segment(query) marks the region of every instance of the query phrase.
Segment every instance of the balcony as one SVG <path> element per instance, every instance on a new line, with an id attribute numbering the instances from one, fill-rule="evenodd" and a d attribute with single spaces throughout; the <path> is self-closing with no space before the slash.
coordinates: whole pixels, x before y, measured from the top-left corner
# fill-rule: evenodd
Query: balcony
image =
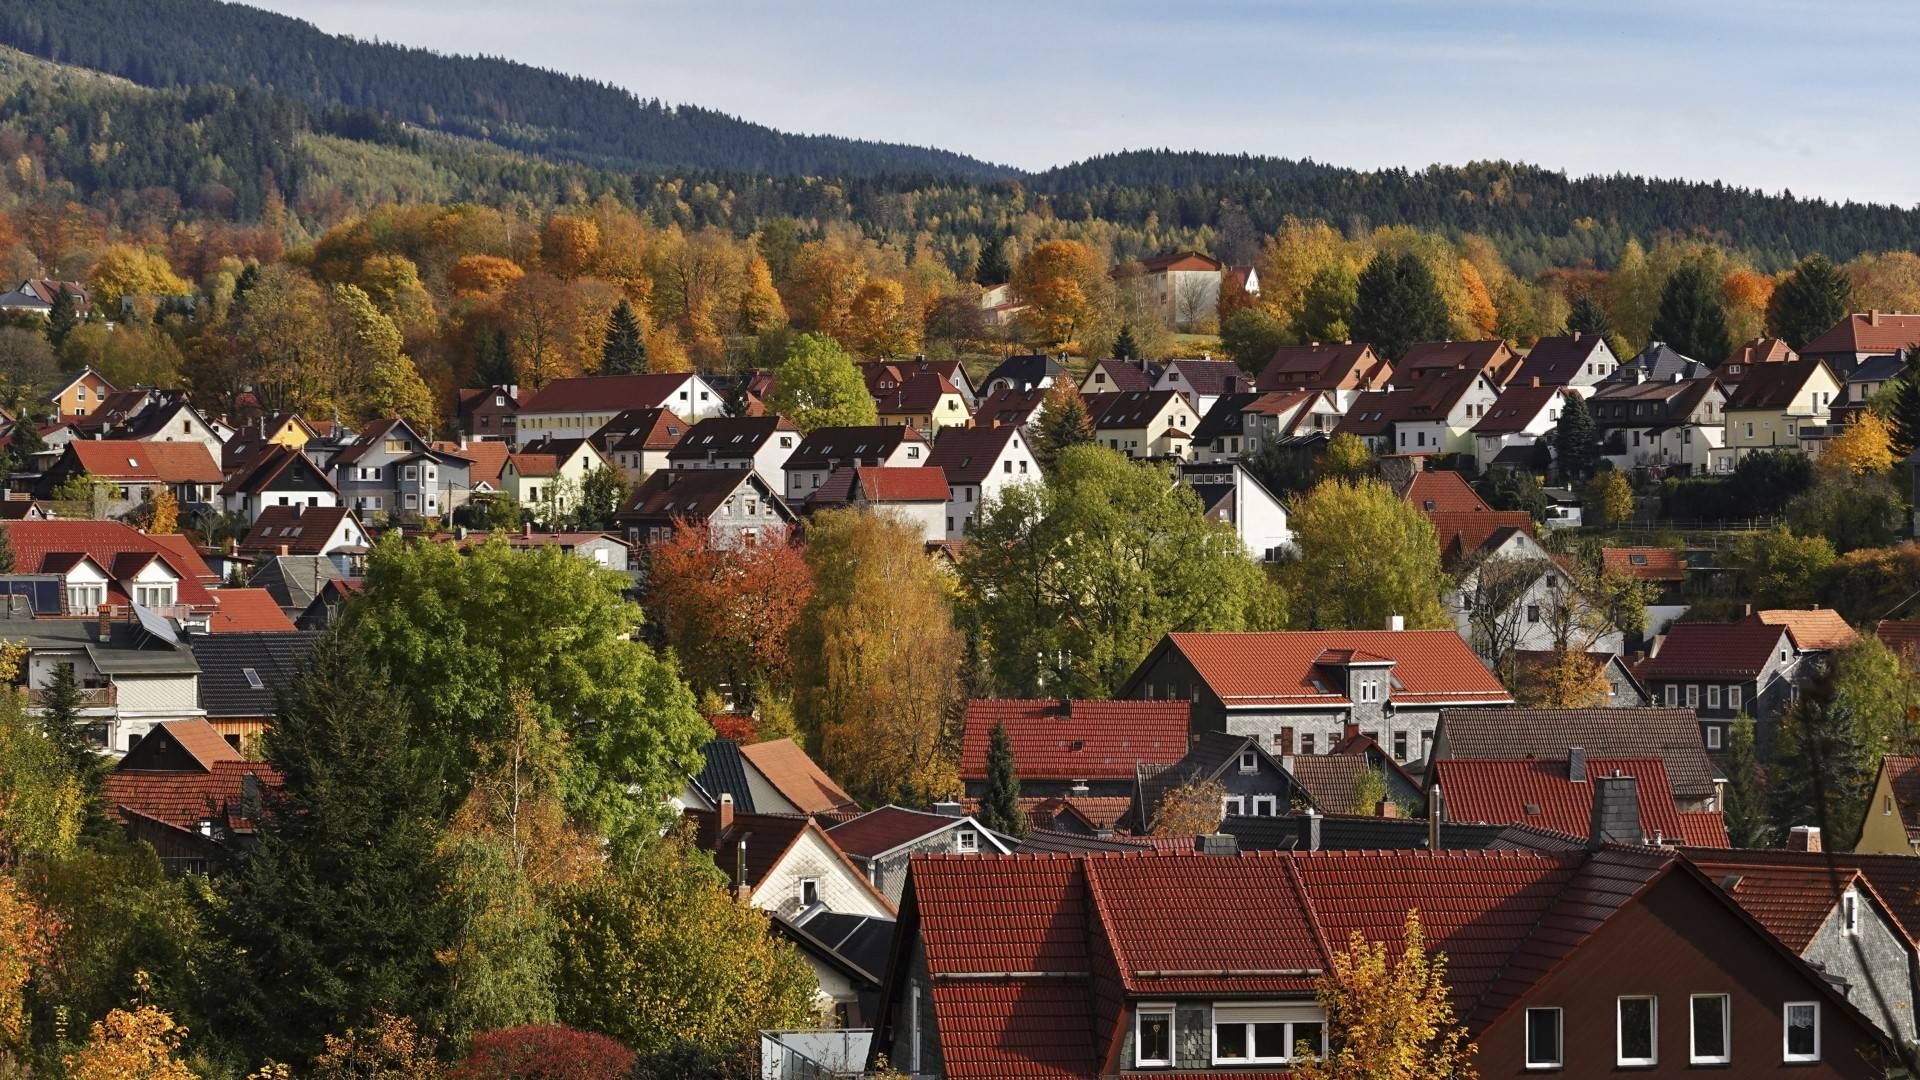
<path id="1" fill-rule="evenodd" d="M 78 707 L 84 709 L 114 708 L 117 702 L 116 686 L 112 684 L 95 687 L 81 687 L 78 691 L 79 698 Z M 35 708 L 44 707 L 46 691 L 42 689 L 30 689 L 28 693 L 28 705 Z"/>

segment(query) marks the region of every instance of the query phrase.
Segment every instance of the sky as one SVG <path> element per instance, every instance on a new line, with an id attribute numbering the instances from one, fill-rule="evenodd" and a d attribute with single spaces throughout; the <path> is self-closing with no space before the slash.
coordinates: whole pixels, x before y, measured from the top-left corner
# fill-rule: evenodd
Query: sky
<path id="1" fill-rule="evenodd" d="M 718 2 L 623 0 L 247 0 L 336 32 L 459 53 L 495 55 L 610 82 L 644 96 L 714 108 L 785 130 L 930 145 L 1032 170 L 1125 149 L 1165 148 L 1274 155 L 1365 168 L 1501 159 L 1534 163 L 1580 175 L 1622 172 L 1705 180 L 1829 198 L 1920 205 L 1920 141 L 1914 138 L 1913 56 L 1920 55 L 1920 5 L 1907 0 L 1482 0 L 1459 3 L 1364 0 L 1123 0 Z"/>

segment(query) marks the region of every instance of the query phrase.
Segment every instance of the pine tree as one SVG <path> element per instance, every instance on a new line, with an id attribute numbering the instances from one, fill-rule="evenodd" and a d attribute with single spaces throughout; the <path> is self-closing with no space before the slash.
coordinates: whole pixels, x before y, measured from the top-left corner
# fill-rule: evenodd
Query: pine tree
<path id="1" fill-rule="evenodd" d="M 1920 447 L 1920 343 L 1910 343 L 1905 350 L 1906 368 L 1893 382 L 1889 390 L 1891 415 L 1888 417 L 1893 436 L 1893 449 L 1897 458 L 1903 459 Z"/>
<path id="2" fill-rule="evenodd" d="M 721 404 L 722 411 L 725 416 L 735 418 L 747 416 L 751 406 L 748 373 L 742 372 L 729 380 L 724 389 Z"/>
<path id="3" fill-rule="evenodd" d="M 629 301 L 622 299 L 608 317 L 602 354 L 600 372 L 604 375 L 645 373 L 647 354 L 637 316 Z"/>
<path id="4" fill-rule="evenodd" d="M 33 471 L 35 467 L 35 456 L 45 451 L 46 447 L 45 439 L 31 417 L 23 417 L 13 424 L 9 432 L 10 438 L 9 448 L 17 468 L 24 471 Z"/>
<path id="5" fill-rule="evenodd" d="M 1732 846 L 1739 848 L 1765 848 L 1770 846 L 1771 833 L 1760 770 L 1755 754 L 1753 721 L 1744 719 L 1733 722 L 1730 733 L 1728 772 L 1724 818 Z"/>
<path id="6" fill-rule="evenodd" d="M 1023 836 L 1028 832 L 1027 818 L 1019 805 L 1019 785 L 1012 748 L 1004 724 L 997 724 L 991 733 L 987 761 L 987 787 L 980 803 L 980 822 L 987 828 L 1002 835 Z"/>
<path id="7" fill-rule="evenodd" d="M 1832 700 L 1830 687 L 1823 688 L 1818 677 L 1778 726 L 1770 767 L 1768 789 L 1772 825 L 1781 835 L 1796 826 L 1815 825 L 1837 846 L 1850 845 L 1857 837 L 1863 806 L 1872 783 L 1874 763 L 1862 739 L 1855 713 L 1847 706 Z"/>
<path id="8" fill-rule="evenodd" d="M 69 334 L 79 321 L 75 296 L 70 290 L 62 286 L 57 288 L 49 309 L 46 335 L 48 340 L 56 350 L 62 347 Z"/>
<path id="9" fill-rule="evenodd" d="M 1093 442 L 1095 438 L 1093 424 L 1084 399 L 1070 380 L 1062 377 L 1049 388 L 1042 405 L 1041 418 L 1031 442 L 1035 454 L 1043 468 L 1050 470 L 1060 454 L 1069 447 Z"/>
<path id="10" fill-rule="evenodd" d="M 1413 342 L 1445 340 L 1451 329 L 1447 305 L 1427 264 L 1412 251 L 1396 255 L 1384 251 L 1375 255 L 1360 275 L 1351 329 L 1354 340 L 1367 342 L 1388 359 L 1398 361 Z"/>
<path id="11" fill-rule="evenodd" d="M 506 329 L 498 329 L 493 334 L 481 336 L 475 360 L 475 375 L 478 382 L 485 386 L 514 385 L 517 381 Z"/>
<path id="12" fill-rule="evenodd" d="M 1652 330 L 1653 337 L 1685 355 L 1711 365 L 1717 365 L 1732 352 L 1732 344 L 1720 287 L 1709 266 L 1704 261 L 1692 261 L 1676 269 L 1665 284 Z"/>
<path id="13" fill-rule="evenodd" d="M 1005 237 L 998 236 L 991 239 L 983 246 L 975 268 L 974 282 L 986 288 L 1007 283 L 1011 277 L 1011 268 L 1005 253 Z"/>
<path id="14" fill-rule="evenodd" d="M 52 678 L 40 694 L 38 721 L 41 731 L 56 748 L 62 761 L 73 776 L 79 779 L 90 797 L 97 794 L 104 773 L 103 760 L 88 740 L 79 712 L 83 704 L 83 695 L 72 663 L 55 664 Z"/>
<path id="15" fill-rule="evenodd" d="M 1800 261 L 1775 289 L 1767 304 L 1766 321 L 1768 332 L 1782 339 L 1795 350 L 1803 349 L 1807 343 L 1848 316 L 1852 305 L 1852 285 L 1845 275 L 1826 255 L 1814 254 Z"/>
<path id="16" fill-rule="evenodd" d="M 1137 361 L 1140 355 L 1139 347 L 1133 335 L 1131 325 L 1123 325 L 1120 330 L 1112 347 L 1113 359 L 1128 361 Z"/>
<path id="17" fill-rule="evenodd" d="M 1566 333 L 1600 336 L 1604 337 L 1613 331 L 1610 317 L 1597 298 L 1590 292 L 1581 292 L 1573 300 L 1565 326 Z"/>
<path id="18" fill-rule="evenodd" d="M 1554 437 L 1554 447 L 1563 479 L 1570 484 L 1582 483 L 1596 472 L 1601 454 L 1595 426 L 1584 398 L 1578 395 L 1569 395 L 1558 422 Z"/>

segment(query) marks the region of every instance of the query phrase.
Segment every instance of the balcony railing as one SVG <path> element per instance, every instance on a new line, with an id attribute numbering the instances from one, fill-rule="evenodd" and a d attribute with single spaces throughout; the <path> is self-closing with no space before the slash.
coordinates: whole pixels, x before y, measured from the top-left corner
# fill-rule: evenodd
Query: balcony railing
<path id="1" fill-rule="evenodd" d="M 78 688 L 78 708 L 110 708 L 115 706 L 117 701 L 116 686 L 112 684 L 103 686 Z M 47 690 L 42 689 L 30 689 L 28 695 L 30 707 L 44 707 Z"/>

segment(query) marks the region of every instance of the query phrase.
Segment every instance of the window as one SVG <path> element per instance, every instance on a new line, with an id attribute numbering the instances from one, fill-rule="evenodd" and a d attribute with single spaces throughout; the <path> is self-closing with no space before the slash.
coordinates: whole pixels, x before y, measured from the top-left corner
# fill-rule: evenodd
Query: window
<path id="1" fill-rule="evenodd" d="M 1788 1002 L 1783 1007 L 1783 1061 L 1788 1062 L 1816 1062 L 1820 1060 L 1819 1002 Z"/>
<path id="2" fill-rule="evenodd" d="M 1707 688 L 1707 704 L 1710 709 L 1718 710 L 1721 706 L 1721 687 L 1718 685 L 1709 685 Z"/>
<path id="3" fill-rule="evenodd" d="M 265 690 L 264 684 L 257 672 L 257 670 L 251 667 L 243 667 L 242 673 L 251 689 L 256 690 Z"/>
<path id="4" fill-rule="evenodd" d="M 805 878 L 800 880 L 799 887 L 800 903 L 803 908 L 812 906 L 819 903 L 819 881 L 815 878 Z"/>
<path id="5" fill-rule="evenodd" d="M 1277 796 L 1268 796 L 1253 796 L 1253 816 L 1277 816 Z"/>
<path id="6" fill-rule="evenodd" d="M 1302 733 L 1300 737 L 1300 753 L 1303 755 L 1311 755 L 1316 753 L 1316 736 L 1312 733 Z"/>
<path id="7" fill-rule="evenodd" d="M 1690 1064 L 1724 1064 L 1730 1062 L 1729 999 L 1725 994 L 1691 995 L 1690 1002 Z"/>
<path id="8" fill-rule="evenodd" d="M 1305 1043 L 1314 1054 L 1324 1053 L 1324 1020 L 1319 1008 L 1309 1006 L 1247 1005 L 1215 1005 L 1212 1060 L 1214 1064 L 1283 1063 L 1294 1059 L 1298 1044 Z"/>
<path id="9" fill-rule="evenodd" d="M 1722 748 L 1722 728 L 1718 725 L 1707 725 L 1704 731 L 1705 745 L 1708 750 L 1718 750 Z"/>
<path id="10" fill-rule="evenodd" d="M 69 584 L 66 589 L 69 614 L 90 614 L 96 611 L 99 606 L 105 603 L 105 586 L 101 584 Z"/>
<path id="11" fill-rule="evenodd" d="M 172 584 L 163 585 L 140 585 L 135 587 L 135 601 L 143 607 L 152 608 L 162 608 L 174 603 L 174 588 Z"/>
<path id="12" fill-rule="evenodd" d="M 1222 815 L 1245 816 L 1245 797 L 1241 795 L 1231 795 L 1222 797 Z"/>
<path id="13" fill-rule="evenodd" d="M 1557 1068 L 1562 1065 L 1562 1010 L 1556 1007 L 1527 1009 L 1525 1019 L 1525 1064 L 1528 1069 Z"/>
<path id="14" fill-rule="evenodd" d="M 1685 698 L 1686 700 L 1686 707 L 1692 709 L 1697 707 L 1699 703 L 1699 686 L 1694 684 L 1690 684 L 1686 686 Z"/>
<path id="15" fill-rule="evenodd" d="M 1255 751 L 1249 749 L 1240 752 L 1238 763 L 1239 771 L 1243 773 L 1251 773 L 1256 771 L 1258 766 L 1258 757 Z"/>
<path id="16" fill-rule="evenodd" d="M 1728 686 L 1727 691 L 1727 709 L 1737 711 L 1742 707 L 1742 690 L 1740 686 Z"/>
<path id="17" fill-rule="evenodd" d="M 1854 890 L 1849 890 L 1843 894 L 1841 903 L 1845 933 L 1849 935 L 1855 935 L 1858 931 L 1858 895 Z"/>
<path id="18" fill-rule="evenodd" d="M 970 829 L 962 829 L 956 833 L 956 849 L 963 853 L 976 853 L 979 849 L 979 838 L 978 833 Z"/>
<path id="19" fill-rule="evenodd" d="M 1617 1066 L 1644 1066 L 1656 1064 L 1657 1002 L 1652 996 L 1622 996 L 1617 1001 L 1617 1027 L 1616 1038 Z"/>
<path id="20" fill-rule="evenodd" d="M 1142 1067 L 1167 1067 L 1172 1065 L 1175 1024 L 1175 1011 L 1171 1005 L 1141 1005 L 1136 1012 L 1136 1036 L 1135 1065 Z"/>
<path id="21" fill-rule="evenodd" d="M 1541 620 L 1541 609 L 1539 605 L 1535 604 L 1530 604 L 1527 608 L 1527 616 L 1529 624 L 1538 624 Z"/>
<path id="22" fill-rule="evenodd" d="M 1405 761 L 1407 757 L 1408 743 L 1408 733 L 1404 731 L 1395 731 L 1392 735 L 1392 746 L 1393 754 L 1396 760 Z"/>
<path id="23" fill-rule="evenodd" d="M 1678 705 L 1678 687 L 1674 684 L 1669 684 L 1664 687 L 1664 696 L 1665 704 L 1670 707 L 1674 707 Z"/>

